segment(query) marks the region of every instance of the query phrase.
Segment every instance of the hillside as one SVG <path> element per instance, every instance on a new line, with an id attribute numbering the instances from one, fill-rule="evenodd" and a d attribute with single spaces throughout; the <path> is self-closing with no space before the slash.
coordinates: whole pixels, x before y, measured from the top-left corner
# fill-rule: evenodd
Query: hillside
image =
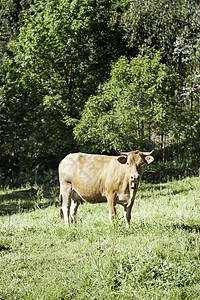
<path id="1" fill-rule="evenodd" d="M 109 224 L 107 207 L 103 204 L 91 205 L 85 203 L 79 207 L 77 225 L 66 227 L 59 217 L 59 209 L 57 199 L 57 189 L 47 193 L 25 195 L 20 193 L 15 194 L 9 189 L 0 192 L 1 199 L 0 234 L 0 267 L 1 271 L 0 282 L 1 290 L 0 299 L 115 299 L 200 299 L 200 224 L 199 220 L 200 206 L 200 177 L 195 177 L 163 184 L 141 184 L 132 212 L 132 223 L 129 231 L 125 227 L 122 210 L 118 205 L 117 209 L 118 213 L 116 223 L 114 227 Z"/>

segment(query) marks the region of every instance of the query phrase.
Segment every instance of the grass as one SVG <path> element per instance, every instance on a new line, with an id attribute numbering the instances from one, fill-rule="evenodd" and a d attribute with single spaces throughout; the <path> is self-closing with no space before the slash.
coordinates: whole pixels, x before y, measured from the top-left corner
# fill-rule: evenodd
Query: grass
<path id="1" fill-rule="evenodd" d="M 101 204 L 91 205 L 86 203 L 79 207 L 77 225 L 66 227 L 59 217 L 59 209 L 57 199 L 58 190 L 53 190 L 49 193 L 26 195 L 15 194 L 9 189 L 0 192 L 0 206 L 1 210 L 0 223 L 0 299 L 115 299 L 200 299 L 200 177 L 160 184 L 141 184 L 132 212 L 132 222 L 129 231 L 125 227 L 122 208 L 118 205 L 117 210 L 118 214 L 115 226 L 109 224 L 107 205 Z"/>

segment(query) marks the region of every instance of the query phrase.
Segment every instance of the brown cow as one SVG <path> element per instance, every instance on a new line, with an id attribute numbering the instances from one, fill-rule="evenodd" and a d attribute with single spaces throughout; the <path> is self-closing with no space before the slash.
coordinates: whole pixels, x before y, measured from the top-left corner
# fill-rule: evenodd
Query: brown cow
<path id="1" fill-rule="evenodd" d="M 67 155 L 61 162 L 59 166 L 60 194 L 59 198 L 60 202 L 60 209 L 61 217 L 64 217 L 65 223 L 69 225 L 69 216 L 71 216 L 71 221 L 74 222 L 76 213 L 79 205 L 82 201 L 86 201 L 90 203 L 103 203 L 108 202 L 109 216 L 111 223 L 115 214 L 115 204 L 121 204 L 124 208 L 124 214 L 126 223 L 126 227 L 130 227 L 131 211 L 139 183 L 141 180 L 144 168 L 144 163 L 150 164 L 154 159 L 150 154 L 154 151 L 148 152 L 132 151 L 128 153 L 123 153 L 119 156 L 110 156 L 76 153 Z"/>

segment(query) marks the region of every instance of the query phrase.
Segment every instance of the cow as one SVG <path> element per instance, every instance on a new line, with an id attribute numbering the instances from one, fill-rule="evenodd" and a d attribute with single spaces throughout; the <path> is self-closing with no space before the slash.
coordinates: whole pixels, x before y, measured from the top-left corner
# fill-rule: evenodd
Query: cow
<path id="1" fill-rule="evenodd" d="M 71 222 L 74 223 L 78 207 L 84 200 L 92 204 L 97 203 L 108 203 L 110 223 L 112 223 L 116 211 L 115 207 L 117 203 L 124 207 L 124 215 L 127 229 L 129 228 L 131 217 L 131 212 L 138 186 L 141 180 L 144 169 L 144 163 L 149 164 L 155 160 L 151 155 L 153 151 L 149 152 L 142 152 L 138 151 L 119 153 L 119 156 L 112 156 L 78 153 L 73 153 L 68 155 L 60 162 L 59 167 L 60 194 L 59 197 L 61 218 L 64 218 L 65 223 L 68 225 L 71 216 Z"/>

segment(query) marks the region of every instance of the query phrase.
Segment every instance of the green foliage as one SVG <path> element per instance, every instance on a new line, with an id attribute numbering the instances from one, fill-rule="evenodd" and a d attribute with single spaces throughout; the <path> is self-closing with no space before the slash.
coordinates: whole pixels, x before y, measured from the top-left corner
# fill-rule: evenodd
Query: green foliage
<path id="1" fill-rule="evenodd" d="M 92 93 L 98 84 L 109 71 L 109 66 L 111 61 L 118 56 L 118 52 L 116 42 L 114 37 L 117 33 L 112 29 L 110 22 L 111 17 L 110 2 L 105 0 L 100 3 L 92 0 L 88 1 L 36 1 L 35 5 L 32 5 L 25 18 L 25 25 L 21 29 L 18 46 L 16 60 L 19 61 L 22 68 L 29 72 L 47 87 L 51 89 L 51 94 L 54 90 L 62 92 L 63 100 L 68 107 L 65 107 L 65 113 L 68 109 L 69 115 L 75 110 L 76 115 L 82 107 L 86 98 Z M 115 50 L 111 56 L 106 55 L 106 52 L 111 52 L 111 44 Z M 104 69 L 107 65 L 107 70 Z"/>
<path id="2" fill-rule="evenodd" d="M 129 9 L 125 12 L 122 19 L 122 23 L 126 33 L 124 37 L 130 50 L 131 56 L 135 56 L 139 53 L 143 55 L 149 55 L 158 50 L 163 50 L 163 61 L 168 65 L 175 67 L 183 76 L 186 70 L 187 60 L 188 62 L 199 37 L 199 5 L 198 1 L 192 0 L 175 1 L 155 0 L 146 1 L 142 0 L 135 0 L 130 3 Z"/>
<path id="3" fill-rule="evenodd" d="M 15 210 L 0 216 L 0 261 L 1 273 L 0 282 L 2 289 L 0 299 L 12 299 L 16 298 L 25 299 L 109 299 L 170 299 L 199 299 L 199 266 L 200 246 L 199 206 L 200 192 L 199 178 L 187 179 L 170 183 L 149 185 L 141 184 L 132 212 L 132 225 L 128 231 L 125 227 L 122 210 L 117 206 L 117 221 L 114 228 L 109 223 L 108 210 L 105 204 L 90 205 L 85 203 L 79 207 L 77 225 L 67 227 L 59 217 L 59 208 L 55 206 L 55 195 L 53 194 L 44 197 L 42 201 L 34 194 L 25 202 L 26 197 L 19 194 L 13 195 L 11 190 L 0 191 L 4 201 L 0 211 L 8 212 L 7 208 L 15 201 L 19 208 Z M 37 205 L 30 207 L 28 202 L 34 200 Z M 20 204 L 20 199 L 22 204 L 27 205 L 22 212 Z"/>
<path id="4" fill-rule="evenodd" d="M 0 132 L 2 160 L 1 167 L 5 176 L 10 176 L 11 172 L 18 173 L 22 171 L 28 173 L 30 169 L 38 169 L 42 172 L 50 168 L 56 169 L 59 162 L 69 151 L 77 149 L 73 138 L 72 131 L 74 124 L 78 118 L 86 100 L 90 94 L 94 92 L 100 81 L 104 79 L 109 73 L 111 61 L 117 58 L 121 51 L 117 43 L 117 37 L 120 33 L 116 25 L 117 21 L 113 22 L 111 17 L 112 13 L 110 1 L 104 1 L 100 3 L 95 1 L 66 1 L 35 1 L 28 10 L 23 11 L 23 26 L 21 26 L 18 41 L 14 40 L 9 44 L 3 58 L 0 77 L 1 85 L 1 120 L 3 125 Z M 10 162 L 5 165 L 5 160 Z M 112 55 L 106 55 L 109 51 Z"/>
<path id="5" fill-rule="evenodd" d="M 107 149 L 118 148 L 122 149 L 124 148 L 131 149 L 144 146 L 146 139 L 150 143 L 151 134 L 158 135 L 164 130 L 168 133 L 173 127 L 172 116 L 172 112 L 175 108 L 174 96 L 178 80 L 178 75 L 170 70 L 166 65 L 160 63 L 160 56 L 158 53 L 153 59 L 139 56 L 129 61 L 123 56 L 112 68 L 110 81 L 103 86 L 101 92 L 96 96 L 92 96 L 85 105 L 80 122 L 75 128 L 74 132 L 77 139 L 83 145 L 88 143 L 93 150 L 98 151 L 106 151 Z"/>
<path id="6" fill-rule="evenodd" d="M 22 19 L 23 14 L 22 12 L 28 9 L 33 1 L 34 0 L 0 0 L 0 60 L 4 54 L 7 50 L 7 43 L 13 40 L 16 40 L 19 33 L 19 29 L 22 24 L 23 24 Z"/>
<path id="7" fill-rule="evenodd" d="M 110 152 L 115 147 L 128 150 L 137 148 L 148 149 L 154 146 L 162 152 L 157 156 L 162 163 L 171 162 L 171 157 L 165 154 L 172 152 L 178 165 L 183 157 L 183 165 L 193 164 L 198 168 L 199 160 L 196 154 L 199 150 L 199 88 L 200 84 L 199 69 L 200 64 L 199 47 L 200 30 L 199 26 L 200 2 L 193 0 L 162 1 L 154 0 L 124 1 L 64 0 L 0 0 L 0 171 L 0 183 L 4 184 L 13 177 L 18 181 L 22 174 L 27 177 L 37 169 L 43 174 L 50 169 L 56 169 L 60 160 L 69 152 L 84 151 Z"/>

